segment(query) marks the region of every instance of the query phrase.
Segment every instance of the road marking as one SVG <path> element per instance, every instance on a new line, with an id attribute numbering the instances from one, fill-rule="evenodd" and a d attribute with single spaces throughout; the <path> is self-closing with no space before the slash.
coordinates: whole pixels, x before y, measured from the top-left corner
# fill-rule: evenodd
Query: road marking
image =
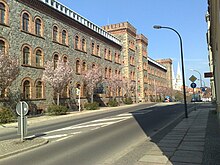
<path id="1" fill-rule="evenodd" d="M 45 139 L 51 139 L 65 137 L 69 135 L 67 134 L 57 134 L 59 135 L 54 135 L 42 137 Z"/>
<path id="2" fill-rule="evenodd" d="M 100 128 L 101 128 L 117 123 L 121 122 L 128 119 L 132 118 L 134 116 L 130 113 L 124 113 L 126 114 L 121 114 L 114 116 L 108 117 L 101 119 L 99 119 L 83 123 L 58 129 L 49 131 L 44 133 L 45 135 L 46 133 L 45 137 L 42 138 L 47 139 L 58 139 L 53 141 L 59 141 L 67 139 L 67 138 L 77 134 L 83 133 L 83 132 L 96 130 Z M 77 129 L 83 129 L 82 131 L 74 132 L 72 131 Z M 50 135 L 52 134 L 57 134 L 55 135 Z M 65 133 L 62 131 L 66 131 Z"/>
<path id="3" fill-rule="evenodd" d="M 102 122 L 115 120 L 126 119 L 132 118 L 132 116 L 128 116 L 126 117 L 120 117 L 108 118 L 100 119 L 92 121 L 91 122 L 91 123 L 98 122 Z"/>
<path id="4" fill-rule="evenodd" d="M 123 113 L 125 114 L 120 114 L 116 116 L 122 117 L 120 116 L 131 116 L 132 118 L 132 114 L 130 113 Z"/>
<path id="5" fill-rule="evenodd" d="M 58 142 L 66 139 L 72 136 L 68 136 L 66 137 L 65 137 L 55 140 L 55 142 Z"/>

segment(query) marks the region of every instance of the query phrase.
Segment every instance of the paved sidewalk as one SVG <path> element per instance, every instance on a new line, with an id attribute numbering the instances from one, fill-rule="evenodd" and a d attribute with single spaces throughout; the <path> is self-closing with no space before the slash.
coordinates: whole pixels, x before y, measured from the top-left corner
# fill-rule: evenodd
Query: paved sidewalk
<path id="1" fill-rule="evenodd" d="M 158 142 L 154 142 L 153 137 L 134 149 L 134 150 L 126 155 L 121 159 L 116 162 L 115 165 L 120 165 L 124 164 L 129 165 L 203 165 L 220 165 L 220 129 L 219 121 L 216 115 L 213 115 L 215 108 L 212 104 L 200 104 L 197 108 L 197 110 L 193 110 L 188 116 L 188 118 L 185 118 Z M 213 138 L 213 133 L 215 135 Z M 212 117 L 209 116 L 212 115 Z"/>

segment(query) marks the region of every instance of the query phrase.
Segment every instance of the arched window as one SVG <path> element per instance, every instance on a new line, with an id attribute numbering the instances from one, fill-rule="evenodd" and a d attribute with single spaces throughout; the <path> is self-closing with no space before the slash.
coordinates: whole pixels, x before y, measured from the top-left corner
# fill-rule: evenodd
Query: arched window
<path id="1" fill-rule="evenodd" d="M 58 68 L 57 67 L 57 65 L 59 58 L 58 54 L 55 54 L 54 57 L 53 62 L 54 60 L 54 69 Z"/>
<path id="2" fill-rule="evenodd" d="M 75 49 L 79 49 L 79 37 L 77 36 L 75 36 Z"/>
<path id="3" fill-rule="evenodd" d="M 116 52 L 115 51 L 115 55 L 114 59 L 115 57 L 115 62 L 118 63 L 118 56 Z"/>
<path id="4" fill-rule="evenodd" d="M 58 28 L 59 27 L 55 26 L 53 28 L 53 41 L 58 42 Z"/>
<path id="5" fill-rule="evenodd" d="M 29 29 L 29 15 L 26 13 L 24 13 L 22 19 L 22 30 L 27 31 L 28 33 Z"/>
<path id="6" fill-rule="evenodd" d="M 31 90 L 30 81 L 26 80 L 25 80 L 23 84 L 23 98 L 26 99 L 30 99 L 31 97 L 30 98 L 31 94 Z"/>
<path id="7" fill-rule="evenodd" d="M 100 53 L 100 47 L 101 46 L 97 45 L 97 50 L 96 51 L 98 52 L 96 52 L 99 57 Z"/>
<path id="8" fill-rule="evenodd" d="M 5 42 L 2 40 L 0 40 L 0 51 L 3 53 L 5 53 Z"/>
<path id="9" fill-rule="evenodd" d="M 64 29 L 62 32 L 62 44 L 68 45 L 67 44 L 67 33 Z"/>
<path id="10" fill-rule="evenodd" d="M 80 74 L 80 61 L 78 59 L 76 62 L 76 73 L 79 74 Z"/>
<path id="11" fill-rule="evenodd" d="M 42 30 L 42 24 L 40 19 L 38 17 L 35 21 L 35 34 L 38 36 L 42 36 L 42 32 L 41 34 Z"/>
<path id="12" fill-rule="evenodd" d="M 112 75 L 112 71 L 113 70 L 109 69 L 109 76 L 111 79 Z"/>
<path id="13" fill-rule="evenodd" d="M 36 98 L 43 98 L 43 83 L 41 81 L 37 81 L 36 86 Z"/>
<path id="14" fill-rule="evenodd" d="M 67 63 L 68 60 L 66 55 L 65 57 L 64 55 L 63 60 L 64 61 L 62 62 Z"/>
<path id="15" fill-rule="evenodd" d="M 107 78 L 108 71 L 106 67 L 105 70 L 105 78 Z"/>
<path id="16" fill-rule="evenodd" d="M 86 49 L 86 43 L 84 37 L 82 40 L 82 51 L 84 51 L 85 53 Z"/>
<path id="17" fill-rule="evenodd" d="M 0 3 L 0 24 L 5 24 L 6 20 L 5 19 L 6 15 L 6 11 L 5 6 L 3 3 Z"/>
<path id="18" fill-rule="evenodd" d="M 42 66 L 42 61 L 43 63 L 42 57 L 43 59 L 42 52 L 41 50 L 37 50 L 36 53 L 36 66 Z"/>
<path id="19" fill-rule="evenodd" d="M 86 62 L 83 62 L 82 67 L 82 72 L 85 72 L 86 70 Z"/>
<path id="20" fill-rule="evenodd" d="M 92 68 L 95 68 L 96 66 L 96 64 L 94 62 L 92 65 Z"/>
<path id="21" fill-rule="evenodd" d="M 95 53 L 95 44 L 93 42 L 91 45 L 92 54 L 94 55 Z"/>
<path id="22" fill-rule="evenodd" d="M 105 47 L 104 52 L 105 59 L 108 59 L 107 50 Z"/>
<path id="23" fill-rule="evenodd" d="M 29 47 L 25 46 L 23 49 L 23 64 L 28 65 L 29 65 L 31 64 L 30 60 L 31 62 L 30 58 L 31 59 L 30 55 L 30 51 Z"/>
<path id="24" fill-rule="evenodd" d="M 108 59 L 111 60 L 111 51 L 109 49 L 108 55 Z"/>

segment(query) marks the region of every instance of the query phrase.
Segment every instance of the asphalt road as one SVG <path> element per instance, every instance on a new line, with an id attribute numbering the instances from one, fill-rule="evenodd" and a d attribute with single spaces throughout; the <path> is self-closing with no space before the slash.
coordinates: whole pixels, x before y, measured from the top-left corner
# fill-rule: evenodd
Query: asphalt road
<path id="1" fill-rule="evenodd" d="M 139 110 L 128 113 L 127 112 L 118 114 L 104 116 L 93 120 L 86 121 L 86 123 L 80 123 L 66 126 L 66 127 L 56 129 L 45 132 L 43 138 L 51 137 L 51 143 L 36 149 L 18 154 L 8 158 L 0 160 L 0 165 L 25 165 L 23 164 L 32 165 L 59 165 L 63 164 L 68 165 L 105 165 L 103 164 L 113 165 L 115 161 L 131 150 L 135 146 L 151 137 L 157 133 L 159 134 L 162 128 L 182 114 L 184 113 L 184 107 L 181 103 L 176 105 L 168 106 L 162 106 Z"/>
<path id="2" fill-rule="evenodd" d="M 33 125 L 28 126 L 28 136 L 39 134 L 39 135 L 45 132 L 70 126 L 95 120 L 103 118 L 120 114 L 128 112 L 132 112 L 132 111 L 144 109 L 152 106 L 156 104 L 154 103 L 150 103 L 148 104 L 141 104 L 134 107 L 123 107 L 120 109 L 110 110 L 104 111 L 98 112 L 100 111 L 94 111 L 94 113 L 84 114 L 82 114 L 78 116 L 73 116 L 65 118 L 58 119 L 56 120 L 52 120 L 40 122 Z M 2 140 L 6 140 L 20 137 L 21 136 L 17 135 L 17 128 L 10 128 L 10 130 L 6 130 L 5 132 L 0 132 L 0 141 Z"/>

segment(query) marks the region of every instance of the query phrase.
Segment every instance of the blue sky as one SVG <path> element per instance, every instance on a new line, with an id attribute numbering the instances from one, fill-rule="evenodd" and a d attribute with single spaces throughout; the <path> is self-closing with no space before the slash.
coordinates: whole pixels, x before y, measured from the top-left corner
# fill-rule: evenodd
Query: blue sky
<path id="1" fill-rule="evenodd" d="M 138 0 L 134 1 L 122 0 L 113 0 L 109 1 L 103 0 L 63 0 L 57 0 L 84 17 L 96 24 L 100 26 L 128 21 L 136 28 L 138 33 L 142 33 L 147 37 L 149 42 L 148 49 L 148 56 L 154 59 L 169 58 L 173 59 L 174 72 L 176 73 L 178 60 L 180 63 L 180 55 L 179 38 L 173 31 L 165 29 L 157 30 L 153 29 L 153 25 L 169 26 L 177 30 L 180 34 L 183 41 L 184 63 L 186 84 L 190 86 L 189 76 L 194 75 L 199 79 L 199 73 L 189 70 L 192 69 L 199 71 L 202 75 L 204 81 L 209 87 L 209 79 L 203 77 L 203 73 L 209 71 L 208 60 L 208 54 L 206 40 L 207 25 L 205 20 L 205 16 L 207 9 L 207 0 Z M 199 81 L 196 82 L 199 87 Z"/>

